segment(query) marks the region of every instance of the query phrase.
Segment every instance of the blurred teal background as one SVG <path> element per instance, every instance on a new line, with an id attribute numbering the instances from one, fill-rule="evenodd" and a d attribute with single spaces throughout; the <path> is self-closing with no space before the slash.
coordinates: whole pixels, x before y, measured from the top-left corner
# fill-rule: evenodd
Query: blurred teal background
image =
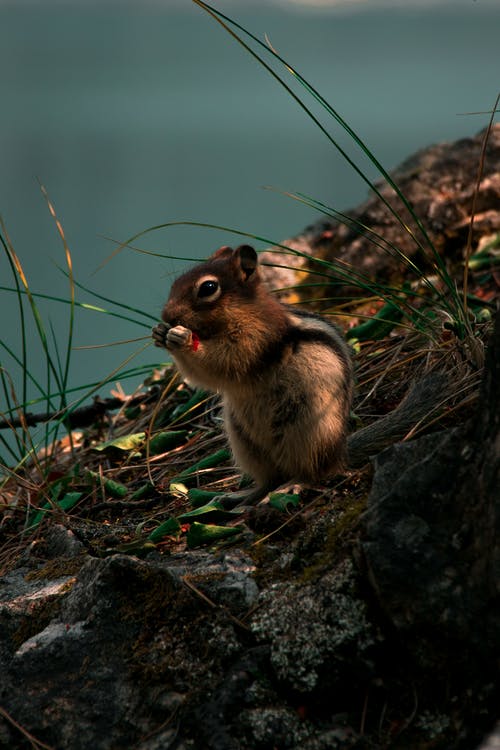
<path id="1" fill-rule="evenodd" d="M 161 260 L 125 250 L 95 274 L 97 268 L 115 247 L 109 238 L 121 241 L 152 225 L 175 220 L 204 221 L 243 229 L 280 242 L 319 217 L 295 202 L 262 189 L 265 185 L 304 192 L 344 210 L 366 198 L 367 190 L 293 101 L 246 52 L 190 0 L 145 2 L 29 2 L 0 2 L 0 211 L 35 292 L 67 297 L 67 282 L 54 264 L 64 265 L 64 252 L 36 179 L 45 185 L 62 223 L 72 252 L 76 278 L 101 293 L 159 316 L 171 279 L 186 264 L 171 260 Z M 217 5 L 262 39 L 264 35 L 342 114 L 388 169 L 425 145 L 475 133 L 486 125 L 489 115 L 460 115 L 490 109 L 499 88 L 499 55 L 500 2 L 496 0 L 391 3 L 359 0 L 337 5 L 333 2 L 264 2 L 235 0 Z M 202 258 L 221 244 L 239 242 L 228 233 L 180 228 L 156 233 L 137 243 L 142 247 L 186 258 Z M 75 345 L 105 344 L 149 334 L 149 323 L 142 327 L 87 311 L 78 315 Z M 71 382 L 76 385 L 102 378 L 140 345 L 75 351 Z M 19 320 L 14 296 L 1 292 L 3 340 L 19 353 Z M 48 302 L 41 307 L 63 345 L 69 308 Z M 34 334 L 30 339 L 30 368 L 41 377 L 45 367 Z M 20 369 L 2 352 L 2 360 L 19 387 Z M 8 264 L 0 257 L 0 284 L 12 286 Z M 157 362 L 162 354 L 150 347 L 138 361 Z M 93 301 L 87 294 L 78 293 L 80 300 Z M 344 145 L 349 142 L 334 128 Z"/>

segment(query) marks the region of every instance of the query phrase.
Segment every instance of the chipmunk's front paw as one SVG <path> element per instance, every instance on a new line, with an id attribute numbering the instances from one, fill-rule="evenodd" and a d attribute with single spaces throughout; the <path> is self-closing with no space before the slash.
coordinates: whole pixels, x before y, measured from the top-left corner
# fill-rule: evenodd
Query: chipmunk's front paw
<path id="1" fill-rule="evenodd" d="M 165 346 L 169 350 L 173 351 L 181 349 L 187 349 L 192 348 L 193 342 L 193 334 L 190 330 L 180 325 L 168 329 Z"/>
<path id="2" fill-rule="evenodd" d="M 167 344 L 167 335 L 169 330 L 169 326 L 162 322 L 153 327 L 152 332 L 152 336 L 154 345 L 162 348 L 166 348 Z"/>

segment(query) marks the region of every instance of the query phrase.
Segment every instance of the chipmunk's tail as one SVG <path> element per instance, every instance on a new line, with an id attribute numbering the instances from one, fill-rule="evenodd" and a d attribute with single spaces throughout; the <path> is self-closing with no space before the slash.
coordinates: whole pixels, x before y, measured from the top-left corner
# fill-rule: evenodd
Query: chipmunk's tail
<path id="1" fill-rule="evenodd" d="M 367 463 L 370 458 L 385 448 L 401 440 L 424 418 L 433 412 L 445 399 L 449 386 L 448 378 L 445 374 L 434 373 L 426 376 L 420 381 L 414 384 L 397 408 L 379 420 L 349 435 L 347 443 L 347 464 L 349 468 L 357 468 Z"/>

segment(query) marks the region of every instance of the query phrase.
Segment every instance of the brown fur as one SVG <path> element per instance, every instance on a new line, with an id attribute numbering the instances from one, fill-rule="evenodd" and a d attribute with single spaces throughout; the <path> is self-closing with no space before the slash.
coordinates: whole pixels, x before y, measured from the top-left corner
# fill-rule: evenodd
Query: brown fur
<path id="1" fill-rule="evenodd" d="M 334 474 L 342 467 L 345 457 L 347 424 L 352 396 L 352 369 L 347 345 L 337 330 L 323 319 L 281 304 L 265 288 L 260 278 L 255 251 L 246 245 L 234 250 L 223 247 L 206 262 L 191 269 L 175 281 L 162 315 L 168 326 L 188 329 L 186 343 L 166 340 L 166 344 L 183 375 L 194 384 L 222 393 L 226 428 L 237 464 L 263 487 L 273 486 L 288 480 L 309 481 Z M 193 352 L 189 331 L 199 337 L 199 348 Z M 201 296 L 206 278 L 210 295 Z"/>

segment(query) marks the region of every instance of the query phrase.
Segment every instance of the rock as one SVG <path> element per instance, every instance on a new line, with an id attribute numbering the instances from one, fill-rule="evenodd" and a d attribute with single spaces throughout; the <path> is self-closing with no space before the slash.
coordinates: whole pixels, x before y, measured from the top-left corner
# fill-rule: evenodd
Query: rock
<path id="1" fill-rule="evenodd" d="M 32 635 L 42 630 L 59 611 L 62 600 L 71 587 L 72 577 L 68 576 L 61 576 L 49 581 L 30 576 L 29 568 L 22 567 L 6 574 L 0 581 L 0 667 L 8 662 L 17 648 L 30 639 Z"/>
<path id="2" fill-rule="evenodd" d="M 270 663 L 277 679 L 289 689 L 301 693 L 314 693 L 323 694 L 340 689 L 348 672 L 353 690 L 357 674 L 366 676 L 371 670 L 369 651 L 377 639 L 377 635 L 367 617 L 366 606 L 356 593 L 356 576 L 352 563 L 347 562 L 312 584 L 306 585 L 284 583 L 271 585 L 261 596 L 260 606 L 252 620 L 251 627 L 259 642 L 270 642 Z"/>
<path id="3" fill-rule="evenodd" d="M 4 583 L 4 596 L 0 612 L 2 671 L 1 705 L 40 740 L 70 750 L 130 747 L 178 712 L 185 699 L 182 691 L 194 690 L 209 678 L 216 664 L 231 658 L 241 650 L 229 612 L 232 608 L 240 615 L 255 600 L 257 588 L 251 577 L 254 565 L 240 553 L 224 554 L 218 559 L 202 551 L 159 563 L 148 563 L 122 554 L 102 559 L 88 559 L 69 587 L 67 579 L 23 584 L 21 571 L 10 575 Z M 14 630 L 18 613 L 29 620 L 25 628 L 28 638 Z M 30 603 L 38 600 L 44 603 L 45 618 L 29 618 L 36 613 Z M 222 603 L 214 613 L 202 589 Z M 181 582 L 188 575 L 197 582 L 194 591 Z M 65 585 L 63 601 L 55 600 Z M 7 588 L 11 599 L 6 600 Z"/>
<path id="4" fill-rule="evenodd" d="M 476 693 L 487 705 L 495 693 L 500 652 L 500 315 L 499 310 L 488 352 L 484 377 L 475 418 L 470 424 L 387 449 L 375 461 L 375 472 L 366 515 L 366 536 L 363 543 L 370 578 L 381 607 L 421 669 L 438 674 L 447 674 L 457 690 L 459 684 L 474 684 Z"/>
<path id="5" fill-rule="evenodd" d="M 442 646 L 437 654 L 430 641 L 442 640 L 450 654 L 466 642 L 471 664 L 488 666 L 495 651 L 500 657 L 500 590 L 498 584 L 500 557 L 500 384 L 500 311 L 489 350 L 487 365 L 476 417 L 473 424 L 387 449 L 375 459 L 375 473 L 366 516 L 367 536 L 363 544 L 371 578 L 382 606 L 398 630 L 415 631 L 420 660 L 427 663 L 443 658 Z"/>
<path id="6" fill-rule="evenodd" d="M 63 557 L 72 558 L 76 557 L 84 552 L 85 548 L 81 541 L 79 541 L 71 530 L 60 524 L 55 524 L 49 528 L 45 537 L 46 555 L 47 559 L 53 559 Z"/>

